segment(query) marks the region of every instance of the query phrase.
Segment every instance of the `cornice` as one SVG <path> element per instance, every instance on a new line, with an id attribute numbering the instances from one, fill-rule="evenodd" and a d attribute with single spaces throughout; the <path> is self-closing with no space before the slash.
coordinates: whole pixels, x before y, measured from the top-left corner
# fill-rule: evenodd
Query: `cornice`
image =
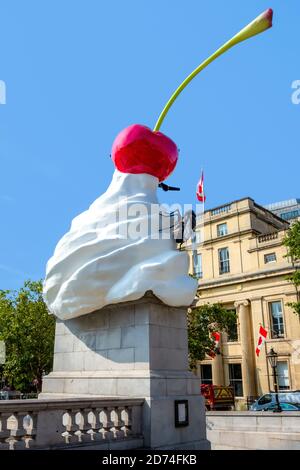
<path id="1" fill-rule="evenodd" d="M 286 267 L 274 269 L 266 271 L 266 270 L 257 271 L 250 273 L 241 273 L 238 275 L 230 277 L 210 280 L 211 281 L 200 281 L 198 289 L 207 289 L 212 287 L 225 285 L 236 284 L 241 283 L 241 281 L 246 282 L 250 282 L 256 280 L 270 278 L 275 277 L 281 275 L 287 275 L 295 271 L 297 267 L 288 266 L 284 266 Z M 286 281 L 287 283 L 290 281 Z"/>

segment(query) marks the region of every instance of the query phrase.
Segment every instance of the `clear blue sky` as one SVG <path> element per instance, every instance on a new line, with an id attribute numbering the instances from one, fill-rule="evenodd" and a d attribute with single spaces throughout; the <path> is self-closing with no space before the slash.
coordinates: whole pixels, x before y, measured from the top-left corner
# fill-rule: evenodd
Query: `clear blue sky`
<path id="1" fill-rule="evenodd" d="M 5 81 L 7 89 L 7 105 L 0 105 L 0 200 L 1 220 L 0 243 L 0 289 L 18 288 L 26 278 L 38 279 L 43 277 L 46 261 L 51 255 L 58 239 L 67 231 L 72 218 L 87 208 L 94 199 L 104 192 L 111 179 L 113 168 L 109 155 L 113 139 L 121 129 L 135 122 L 152 126 L 170 94 L 188 73 L 220 45 L 261 12 L 271 6 L 274 10 L 274 27 L 265 33 L 241 44 L 215 62 L 192 82 L 172 108 L 161 130 L 175 140 L 180 150 L 180 162 L 167 183 L 181 186 L 179 202 L 186 203 L 195 202 L 195 189 L 201 166 L 205 169 L 207 208 L 249 195 L 261 204 L 299 196 L 299 141 L 300 107 L 291 103 L 291 83 L 300 78 L 300 15 L 299 0 L 244 0 L 187 0 L 87 0 L 10 1 L 1 2 L 0 55 L 0 79 Z M 161 194 L 161 201 L 172 202 L 178 194 Z"/>

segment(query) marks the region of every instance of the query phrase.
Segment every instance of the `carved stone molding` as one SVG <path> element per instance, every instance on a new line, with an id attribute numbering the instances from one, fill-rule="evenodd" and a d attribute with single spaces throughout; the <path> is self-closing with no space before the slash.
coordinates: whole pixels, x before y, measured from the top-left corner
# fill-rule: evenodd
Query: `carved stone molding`
<path id="1" fill-rule="evenodd" d="M 237 301 L 234 303 L 234 307 L 237 308 L 242 307 L 240 306 L 245 306 L 245 307 L 249 305 L 251 303 L 246 299 L 241 301 Z"/>

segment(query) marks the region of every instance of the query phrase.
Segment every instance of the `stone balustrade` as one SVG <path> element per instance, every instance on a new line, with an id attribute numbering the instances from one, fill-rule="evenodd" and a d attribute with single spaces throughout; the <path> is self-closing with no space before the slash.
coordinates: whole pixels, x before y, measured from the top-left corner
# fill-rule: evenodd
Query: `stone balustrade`
<path id="1" fill-rule="evenodd" d="M 278 232 L 273 232 L 268 234 L 260 235 L 258 237 L 258 241 L 259 243 L 263 243 L 277 239 L 278 239 Z"/>
<path id="2" fill-rule="evenodd" d="M 7 400 L 0 402 L 0 449 L 25 449 L 36 448 L 40 449 L 67 448 L 79 448 L 85 446 L 94 449 L 125 449 L 143 447 L 142 424 L 142 413 L 143 399 L 102 399 L 97 398 L 81 399 L 73 399 L 38 400 Z"/>

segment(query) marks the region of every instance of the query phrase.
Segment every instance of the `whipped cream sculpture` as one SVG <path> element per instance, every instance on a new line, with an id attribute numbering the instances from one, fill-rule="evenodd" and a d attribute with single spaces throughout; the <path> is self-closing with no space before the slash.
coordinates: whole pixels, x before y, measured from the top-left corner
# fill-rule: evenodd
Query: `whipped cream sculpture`
<path id="1" fill-rule="evenodd" d="M 176 144 L 168 137 L 159 131 L 166 114 L 177 97 L 192 79 L 211 62 L 236 44 L 264 31 L 272 26 L 272 10 L 269 9 L 254 20 L 195 69 L 182 83 L 172 95 L 159 117 L 153 131 L 146 126 L 135 124 L 123 130 L 115 139 L 112 150 L 112 159 L 116 168 L 110 185 L 105 193 L 97 199 L 88 209 L 73 220 L 69 232 L 62 237 L 47 265 L 44 286 L 44 298 L 51 313 L 64 321 L 99 310 L 107 305 L 140 299 L 147 291 L 152 291 L 161 301 L 170 306 L 189 306 L 195 297 L 198 282 L 188 275 L 188 253 L 177 250 L 174 238 L 162 236 L 161 222 L 165 215 L 152 209 L 158 205 L 156 190 L 159 184 L 173 172 L 178 159 L 178 150 Z"/>

